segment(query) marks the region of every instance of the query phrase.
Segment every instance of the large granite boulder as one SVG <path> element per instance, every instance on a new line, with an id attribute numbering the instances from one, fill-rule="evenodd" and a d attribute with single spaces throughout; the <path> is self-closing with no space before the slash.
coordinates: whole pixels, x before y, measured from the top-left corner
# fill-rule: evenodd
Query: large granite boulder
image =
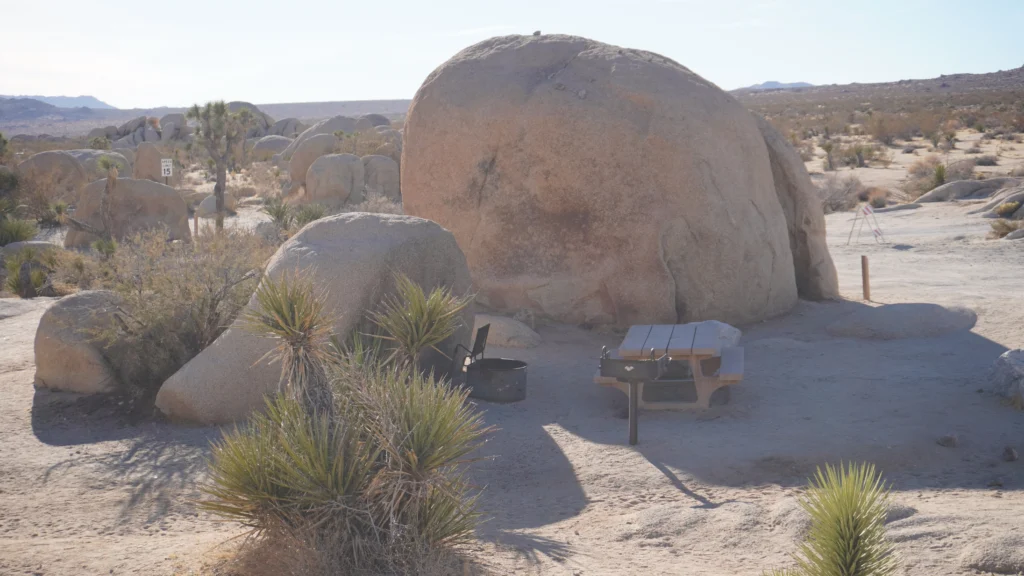
<path id="1" fill-rule="evenodd" d="M 107 171 L 99 166 L 100 158 L 107 157 L 117 165 L 119 174 L 126 176 L 132 174 L 132 166 L 126 156 L 118 151 L 86 149 L 81 149 L 77 150 L 68 150 L 67 153 L 73 156 L 84 168 L 90 181 L 97 179 L 106 177 Z"/>
<path id="2" fill-rule="evenodd" d="M 296 193 L 305 183 L 307 172 L 314 161 L 323 156 L 333 153 L 338 141 L 333 134 L 318 134 L 306 139 L 293 154 L 289 162 L 289 174 L 291 182 L 291 188 L 290 193 Z"/>
<path id="3" fill-rule="evenodd" d="M 674 61 L 649 52 L 615 47 L 576 36 L 501 36 L 467 48 L 434 71 L 416 93 L 405 124 L 402 160 L 402 195 L 405 212 L 433 220 L 452 231 L 465 252 L 482 303 L 500 311 L 527 309 L 565 322 L 627 325 L 716 319 L 739 325 L 788 312 L 797 301 L 797 279 L 787 220 L 773 176 L 771 157 L 755 118 L 730 95 Z"/>
<path id="4" fill-rule="evenodd" d="M 162 159 L 174 159 L 173 153 L 149 141 L 139 144 L 136 151 L 132 174 L 134 179 L 139 180 L 143 179 L 166 184 L 173 187 L 181 186 L 183 175 L 180 166 L 173 166 L 171 177 L 165 179 L 162 175 Z"/>
<path id="5" fill-rule="evenodd" d="M 62 298 L 43 314 L 35 338 L 35 360 L 36 370 L 34 382 L 36 387 L 87 394 L 117 392 L 121 387 L 116 370 L 105 355 L 100 333 L 113 321 L 113 312 L 117 304 L 117 296 L 111 291 L 84 291 Z"/>
<path id="6" fill-rule="evenodd" d="M 269 130 L 267 135 L 274 135 L 283 136 L 292 139 L 296 137 L 308 127 L 296 118 L 287 118 L 277 121 Z"/>
<path id="7" fill-rule="evenodd" d="M 839 297 L 837 272 L 826 243 L 826 231 L 824 215 L 818 190 L 812 182 L 803 161 L 786 139 L 762 117 L 755 116 L 768 150 L 775 190 L 785 216 L 796 277 L 797 290 L 800 297 L 812 300 L 834 299 Z"/>
<path id="8" fill-rule="evenodd" d="M 396 201 L 401 201 L 400 180 L 400 172 L 398 163 L 390 157 L 381 155 L 369 155 L 362 158 L 366 195 L 380 195 Z"/>
<path id="9" fill-rule="evenodd" d="M 278 135 L 267 135 L 257 141 L 252 148 L 251 152 L 253 161 L 270 161 L 275 154 L 279 154 L 291 144 L 293 139 Z"/>
<path id="10" fill-rule="evenodd" d="M 346 133 L 351 133 L 355 131 L 356 120 L 346 116 L 337 116 L 323 120 L 306 129 L 296 137 L 294 141 L 281 153 L 284 160 L 290 160 L 294 154 L 305 141 L 318 135 L 332 135 L 338 131 L 342 131 Z"/>
<path id="11" fill-rule="evenodd" d="M 467 294 L 470 289 L 470 279 L 464 256 L 450 233 L 435 223 L 415 217 L 361 213 L 346 213 L 315 221 L 281 246 L 268 265 L 267 275 L 272 278 L 296 271 L 312 274 L 315 285 L 327 291 L 327 310 L 335 317 L 334 332 L 342 341 L 355 329 L 368 311 L 376 308 L 382 298 L 393 291 L 394 273 L 402 273 L 428 290 L 441 286 L 447 286 L 457 294 Z M 264 356 L 277 345 L 273 340 L 253 334 L 245 327 L 243 320 L 236 320 L 219 338 L 164 383 L 155 399 L 158 408 L 173 419 L 215 424 L 241 420 L 262 407 L 265 395 L 278 390 L 281 368 Z M 473 312 L 467 309 L 462 315 L 462 326 L 454 336 L 439 347 L 446 355 L 453 356 L 456 344 L 468 345 L 473 324 Z M 452 361 L 436 352 L 425 356 L 423 367 L 435 369 L 437 374 L 447 374 Z"/>
<path id="12" fill-rule="evenodd" d="M 364 176 L 364 168 L 362 160 L 357 156 L 350 154 L 330 154 L 317 158 L 310 166 L 306 175 L 306 193 L 303 199 L 308 202 L 321 204 L 331 207 L 339 207 L 347 203 L 356 204 L 363 200 Z"/>
<path id="13" fill-rule="evenodd" d="M 50 201 L 62 200 L 71 203 L 76 202 L 82 189 L 90 180 L 89 174 L 78 160 L 66 151 L 45 151 L 33 155 L 18 164 L 15 170 L 23 190 L 41 194 Z"/>
<path id="14" fill-rule="evenodd" d="M 182 198 L 174 188 L 153 181 L 118 178 L 109 201 L 111 208 L 110 213 L 111 235 L 116 239 L 122 239 L 140 231 L 157 228 L 166 228 L 170 240 L 191 238 L 187 206 Z M 100 211 L 101 200 L 108 181 L 104 178 L 91 183 L 83 190 L 75 215 L 75 219 L 97 228 L 102 228 L 103 222 Z M 72 228 L 67 233 L 64 243 L 65 248 L 87 247 L 98 238 L 94 234 Z"/>

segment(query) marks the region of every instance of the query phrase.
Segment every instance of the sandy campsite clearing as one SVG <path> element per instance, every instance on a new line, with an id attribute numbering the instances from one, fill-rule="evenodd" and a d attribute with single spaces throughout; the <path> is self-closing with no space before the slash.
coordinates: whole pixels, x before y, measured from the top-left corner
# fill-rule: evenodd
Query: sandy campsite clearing
<path id="1" fill-rule="evenodd" d="M 541 326 L 542 346 L 527 350 L 488 349 L 488 353 L 529 361 L 529 398 L 513 405 L 479 405 L 497 428 L 471 472 L 483 490 L 482 508 L 488 518 L 467 554 L 475 560 L 471 573 L 568 575 L 671 574 L 714 575 L 759 574 L 763 568 L 786 567 L 807 522 L 796 501 L 806 479 L 820 463 L 854 459 L 876 462 L 895 487 L 890 532 L 903 559 L 904 574 L 926 576 L 975 573 L 975 567 L 1007 574 L 1024 568 L 1024 462 L 1006 462 L 1001 456 L 1006 445 L 1024 449 L 1024 416 L 984 390 L 992 363 L 1003 350 L 1024 346 L 1024 311 L 1016 303 L 1024 277 L 1024 252 L 1018 242 L 985 240 L 989 221 L 967 214 L 976 205 L 955 202 L 878 215 L 888 244 L 877 244 L 866 235 L 846 246 L 852 213 L 829 215 L 829 247 L 838 267 L 844 303 L 802 303 L 789 315 L 744 328 L 746 379 L 732 390 L 731 404 L 702 413 L 644 412 L 640 419 L 640 445 L 626 446 L 625 396 L 591 383 L 600 346 L 617 344 L 621 337 L 562 325 Z M 0 574 L 231 574 L 224 560 L 241 530 L 193 510 L 209 441 L 219 435 L 217 428 L 181 428 L 162 423 L 130 423 L 104 404 L 33 391 L 33 338 L 40 316 L 51 301 L 0 300 L 0 567 Z M 966 306 L 978 314 L 975 327 L 937 337 L 883 340 L 834 337 L 826 328 L 840 317 L 880 303 L 927 303 Z M 860 303 L 860 255 L 870 256 L 874 304 Z M 937 438 L 956 434 L 957 447 L 939 446 Z"/>

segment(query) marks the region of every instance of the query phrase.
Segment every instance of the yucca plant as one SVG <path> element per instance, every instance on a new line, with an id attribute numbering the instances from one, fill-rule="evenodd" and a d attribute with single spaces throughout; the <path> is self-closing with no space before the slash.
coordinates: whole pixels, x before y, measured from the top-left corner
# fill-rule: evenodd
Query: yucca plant
<path id="1" fill-rule="evenodd" d="M 279 341 L 278 347 L 268 353 L 268 357 L 274 356 L 281 363 L 280 392 L 304 404 L 311 412 L 330 411 L 333 405 L 324 365 L 328 359 L 327 346 L 330 336 L 330 323 L 325 315 L 325 293 L 314 288 L 311 276 L 307 273 L 296 271 L 281 275 L 279 279 L 265 278 L 255 292 L 256 307 L 246 313 L 245 318 L 250 329 Z"/>
<path id="2" fill-rule="evenodd" d="M 834 467 L 830 465 L 816 471 L 801 505 L 811 518 L 810 532 L 795 557 L 797 568 L 787 573 L 791 576 L 890 576 L 898 571 L 898 560 L 893 543 L 887 539 L 885 524 L 889 509 L 889 490 L 872 464 L 851 464 Z M 787 574 L 785 571 L 768 574 Z"/>
<path id="3" fill-rule="evenodd" d="M 942 164 L 937 164 L 934 169 L 932 187 L 934 188 L 943 185 L 946 181 L 946 171 L 947 173 L 946 165 Z"/>
<path id="4" fill-rule="evenodd" d="M 109 259 L 113 257 L 116 252 L 118 244 L 115 240 L 108 238 L 102 238 L 96 240 L 91 243 L 91 248 L 101 255 L 102 259 Z"/>
<path id="5" fill-rule="evenodd" d="M 281 230 L 287 230 L 291 225 L 293 219 L 293 215 L 290 206 L 287 205 L 281 197 L 270 197 L 265 202 L 261 211 L 270 216 L 274 224 Z"/>
<path id="6" fill-rule="evenodd" d="M 302 228 L 307 224 L 325 217 L 327 214 L 327 210 L 325 206 L 318 204 L 308 204 L 300 207 L 295 212 L 294 220 L 296 228 Z"/>
<path id="7" fill-rule="evenodd" d="M 26 247 L 16 252 L 6 260 L 5 265 L 7 272 L 6 289 L 22 298 L 36 297 L 37 293 L 44 285 L 47 279 L 47 272 L 40 268 L 30 270 L 27 278 L 23 278 L 20 272 L 23 264 L 35 262 L 40 263 L 46 261 L 51 263 L 54 256 L 52 252 L 38 252 L 32 248 Z"/>
<path id="8" fill-rule="evenodd" d="M 31 240 L 38 232 L 37 226 L 32 222 L 24 220 L 12 219 L 0 219 L 0 246 L 4 246 L 11 243 Z"/>
<path id="9" fill-rule="evenodd" d="M 370 313 L 370 318 L 381 330 L 380 338 L 393 344 L 395 359 L 402 363 L 418 365 L 423 352 L 430 348 L 446 356 L 438 346 L 456 332 L 461 325 L 461 313 L 472 301 L 472 296 L 455 296 L 449 288 L 439 287 L 426 294 L 421 286 L 402 274 L 395 274 L 395 293 L 383 298 L 381 309 Z"/>
<path id="10" fill-rule="evenodd" d="M 356 557 L 360 555 L 358 548 L 378 540 L 377 529 L 366 505 L 364 494 L 372 483 L 378 458 L 375 449 L 358 427 L 321 413 L 309 413 L 304 404 L 285 395 L 268 400 L 264 413 L 254 415 L 246 427 L 226 433 L 222 440 L 213 445 L 210 462 L 210 479 L 201 488 L 211 499 L 201 502 L 200 507 L 223 517 L 237 521 L 260 535 L 267 531 L 289 527 L 300 529 L 312 527 L 332 535 L 332 545 L 353 548 L 347 552 Z"/>
<path id="11" fill-rule="evenodd" d="M 482 415 L 474 411 L 465 401 L 468 391 L 434 379 L 407 365 L 397 366 L 380 365 L 366 368 L 355 378 L 364 384 L 348 392 L 362 404 L 367 427 L 382 450 L 381 468 L 373 491 L 368 495 L 378 516 L 390 518 L 400 526 L 411 530 L 417 539 L 429 546 L 457 542 L 468 537 L 477 523 L 476 500 L 460 471 L 469 461 L 468 456 L 481 445 L 483 436 L 491 430 L 483 424 Z"/>

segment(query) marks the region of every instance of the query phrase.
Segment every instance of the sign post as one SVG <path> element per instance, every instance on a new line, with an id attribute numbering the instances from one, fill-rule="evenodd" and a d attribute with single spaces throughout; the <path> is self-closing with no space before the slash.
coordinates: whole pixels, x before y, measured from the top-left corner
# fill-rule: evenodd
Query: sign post
<path id="1" fill-rule="evenodd" d="M 172 159 L 166 158 L 161 160 L 161 171 L 162 175 L 165 180 L 165 185 L 169 184 L 168 183 L 168 179 L 172 176 L 173 172 L 173 163 Z"/>

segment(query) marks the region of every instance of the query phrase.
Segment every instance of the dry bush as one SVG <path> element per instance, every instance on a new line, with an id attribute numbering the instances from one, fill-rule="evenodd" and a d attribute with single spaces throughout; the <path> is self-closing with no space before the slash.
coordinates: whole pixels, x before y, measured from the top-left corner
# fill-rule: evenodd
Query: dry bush
<path id="1" fill-rule="evenodd" d="M 982 152 L 981 148 L 980 148 L 976 146 L 973 146 L 965 150 L 965 154 L 979 154 Z"/>
<path id="2" fill-rule="evenodd" d="M 363 212 L 387 214 L 404 214 L 402 204 L 391 199 L 383 195 L 375 193 L 369 193 L 362 203 L 346 206 L 341 210 L 344 212 Z"/>
<path id="3" fill-rule="evenodd" d="M 857 177 L 852 175 L 841 177 L 835 174 L 829 174 L 818 188 L 824 210 L 826 214 L 834 212 L 848 211 L 856 208 L 859 199 L 865 191 L 865 187 Z"/>
<path id="4" fill-rule="evenodd" d="M 997 216 L 1002 217 L 1007 217 L 1013 214 L 1020 208 L 1021 204 L 1020 202 L 1006 202 L 997 206 L 993 211 Z"/>
<path id="5" fill-rule="evenodd" d="M 908 167 L 908 174 L 913 178 L 930 178 L 934 175 L 935 169 L 941 162 L 937 156 L 932 155 L 916 161 Z"/>
<path id="6" fill-rule="evenodd" d="M 945 176 L 945 182 L 950 182 L 960 180 L 966 180 L 973 179 L 976 162 L 974 159 L 964 159 L 946 165 Z"/>
<path id="7" fill-rule="evenodd" d="M 247 174 L 259 197 L 266 198 L 280 195 L 285 188 L 285 182 L 288 176 L 281 169 L 268 163 L 259 162 L 254 164 L 247 169 Z"/>
<path id="8" fill-rule="evenodd" d="M 1016 221 L 1000 218 L 1002 219 L 993 220 L 990 224 L 992 230 L 990 233 L 990 237 L 996 239 L 1002 238 L 1015 231 L 1024 229 L 1024 221 Z"/>
<path id="9" fill-rule="evenodd" d="M 994 166 L 998 165 L 998 158 L 994 155 L 985 155 L 977 158 L 974 161 L 977 166 Z"/>
<path id="10" fill-rule="evenodd" d="M 252 233 L 236 232 L 198 236 L 191 242 L 166 242 L 166 231 L 154 229 L 112 246 L 107 255 L 68 253 L 58 272 L 59 279 L 87 288 L 112 290 L 121 298 L 114 316 L 116 321 L 89 336 L 106 348 L 118 375 L 140 407 L 146 407 L 162 382 L 219 336 L 251 297 L 271 249 Z"/>

